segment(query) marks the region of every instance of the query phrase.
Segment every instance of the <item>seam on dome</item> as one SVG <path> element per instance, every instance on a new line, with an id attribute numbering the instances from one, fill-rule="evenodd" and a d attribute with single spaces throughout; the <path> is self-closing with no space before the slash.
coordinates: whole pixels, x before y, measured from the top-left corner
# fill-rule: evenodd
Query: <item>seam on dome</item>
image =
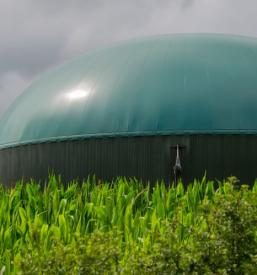
<path id="1" fill-rule="evenodd" d="M 28 140 L 20 142 L 4 143 L 0 145 L 0 150 L 9 148 L 14 147 L 24 146 L 28 145 L 45 143 L 58 142 L 72 140 L 77 140 L 93 138 L 119 137 L 146 136 L 170 135 L 209 135 L 216 135 L 220 134 L 227 135 L 233 134 L 234 135 L 243 135 L 241 134 L 250 135 L 257 135 L 257 129 L 247 129 L 241 130 L 235 129 L 223 130 L 193 130 L 159 131 L 154 131 L 156 132 L 150 131 L 121 132 L 113 133 L 100 133 L 94 134 L 76 135 L 68 136 L 50 137 L 39 139 Z"/>

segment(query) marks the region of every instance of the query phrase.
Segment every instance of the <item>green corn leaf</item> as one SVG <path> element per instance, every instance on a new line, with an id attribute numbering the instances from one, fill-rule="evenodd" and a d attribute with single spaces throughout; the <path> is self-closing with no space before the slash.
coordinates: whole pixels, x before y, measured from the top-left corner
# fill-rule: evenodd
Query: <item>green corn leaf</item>
<path id="1" fill-rule="evenodd" d="M 25 234 L 27 229 L 27 220 L 26 211 L 21 207 L 19 207 L 19 214 L 21 222 L 19 226 L 19 229 L 22 234 Z"/>

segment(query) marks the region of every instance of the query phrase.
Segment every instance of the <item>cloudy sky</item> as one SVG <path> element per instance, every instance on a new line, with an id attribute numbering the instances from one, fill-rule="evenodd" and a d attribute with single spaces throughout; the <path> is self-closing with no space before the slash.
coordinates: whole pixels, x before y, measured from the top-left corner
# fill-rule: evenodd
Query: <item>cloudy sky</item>
<path id="1" fill-rule="evenodd" d="M 45 71 L 70 59 L 97 47 L 123 40 L 145 36 L 172 33 L 224 33 L 244 35 L 257 37 L 257 0 L 0 0 L 0 115 L 5 111 L 13 100 L 39 75 Z"/>

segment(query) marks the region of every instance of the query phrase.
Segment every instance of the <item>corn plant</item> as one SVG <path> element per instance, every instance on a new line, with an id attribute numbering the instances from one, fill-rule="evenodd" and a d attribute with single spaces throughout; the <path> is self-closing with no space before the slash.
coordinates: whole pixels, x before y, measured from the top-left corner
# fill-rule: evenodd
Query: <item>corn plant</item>
<path id="1" fill-rule="evenodd" d="M 136 179 L 118 178 L 112 182 L 97 181 L 95 177 L 90 177 L 82 183 L 73 181 L 66 185 L 62 184 L 61 178 L 51 174 L 48 181 L 44 186 L 33 180 L 26 182 L 18 182 L 14 188 L 7 189 L 0 184 L 0 266 L 7 274 L 16 271 L 14 262 L 21 262 L 24 251 L 40 251 L 45 258 L 50 257 L 56 244 L 66 247 L 74 247 L 78 240 L 85 238 L 87 243 L 92 243 L 89 239 L 97 233 L 108 234 L 116 232 L 119 237 L 117 243 L 123 254 L 123 259 L 130 257 L 132 252 L 143 251 L 147 254 L 158 240 L 167 234 L 167 227 L 172 229 L 173 246 L 177 243 L 178 247 L 185 244 L 192 245 L 193 241 L 192 232 L 196 230 L 202 231 L 211 230 L 208 226 L 208 221 L 205 217 L 208 209 L 212 209 L 219 196 L 229 199 L 234 192 L 235 178 L 231 178 L 218 184 L 218 188 L 214 189 L 214 182 L 207 181 L 205 176 L 201 181 L 194 181 L 186 186 L 180 181 L 177 185 L 167 185 L 163 182 L 158 182 L 152 187 L 148 184 L 144 184 Z M 257 193 L 256 181 L 252 189 L 247 188 L 238 192 L 243 192 L 244 196 L 250 192 L 254 197 Z"/>

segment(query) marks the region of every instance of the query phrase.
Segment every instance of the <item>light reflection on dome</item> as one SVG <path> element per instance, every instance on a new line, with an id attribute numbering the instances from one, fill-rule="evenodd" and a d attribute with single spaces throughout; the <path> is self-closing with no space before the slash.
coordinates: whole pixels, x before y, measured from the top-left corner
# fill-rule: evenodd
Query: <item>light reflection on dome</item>
<path id="1" fill-rule="evenodd" d="M 73 90 L 68 93 L 65 94 L 65 98 L 71 101 L 73 101 L 88 97 L 90 93 L 90 90 L 89 89 L 77 88 Z"/>

